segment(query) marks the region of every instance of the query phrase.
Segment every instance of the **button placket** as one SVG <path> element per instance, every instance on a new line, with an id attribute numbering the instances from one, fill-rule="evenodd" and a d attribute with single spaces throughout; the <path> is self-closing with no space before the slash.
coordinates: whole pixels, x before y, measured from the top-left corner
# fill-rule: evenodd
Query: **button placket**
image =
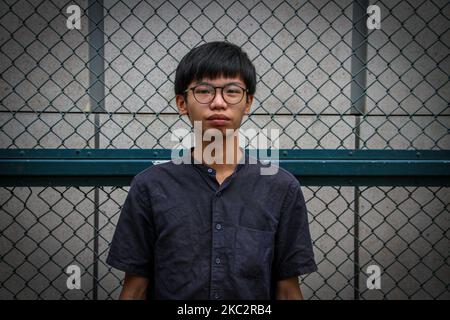
<path id="1" fill-rule="evenodd" d="M 223 261 L 221 253 L 221 249 L 223 245 L 223 236 L 224 238 L 223 229 L 224 227 L 222 221 L 222 217 L 220 213 L 217 209 L 218 207 L 217 203 L 221 201 L 217 197 L 213 197 L 212 202 L 213 202 L 212 209 L 212 226 L 213 230 L 212 239 L 211 264 L 211 283 L 210 287 L 211 293 L 211 298 L 216 299 L 221 299 L 222 295 L 220 294 L 223 289 L 224 272 L 223 267 Z"/>

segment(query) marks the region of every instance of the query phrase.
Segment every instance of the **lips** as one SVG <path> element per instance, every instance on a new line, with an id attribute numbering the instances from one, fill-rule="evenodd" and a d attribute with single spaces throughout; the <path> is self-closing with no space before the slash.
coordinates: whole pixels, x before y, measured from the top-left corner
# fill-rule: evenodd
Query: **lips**
<path id="1" fill-rule="evenodd" d="M 217 114 L 209 117 L 206 119 L 214 126 L 226 126 L 230 123 L 230 119 L 224 115 L 221 115 Z"/>
<path id="2" fill-rule="evenodd" d="M 220 115 L 216 114 L 218 115 L 213 115 L 207 118 L 207 120 L 230 120 L 229 118 L 224 115 Z"/>

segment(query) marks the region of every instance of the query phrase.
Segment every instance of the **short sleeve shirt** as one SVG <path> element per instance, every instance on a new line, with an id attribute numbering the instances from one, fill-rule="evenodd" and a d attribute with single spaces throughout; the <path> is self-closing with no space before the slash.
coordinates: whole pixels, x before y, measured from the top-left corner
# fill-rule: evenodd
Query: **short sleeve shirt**
<path id="1" fill-rule="evenodd" d="M 273 175 L 261 174 L 261 169 L 270 166 L 246 154 L 233 172 L 220 184 L 216 181 L 215 170 L 204 164 L 176 164 L 172 161 L 152 166 L 135 176 L 122 209 L 110 248 L 106 263 L 125 272 L 149 278 L 148 299 L 254 299 L 263 300 L 274 299 L 275 287 L 277 281 L 317 271 L 314 257 L 305 202 L 299 181 L 289 172 L 281 168 Z"/>

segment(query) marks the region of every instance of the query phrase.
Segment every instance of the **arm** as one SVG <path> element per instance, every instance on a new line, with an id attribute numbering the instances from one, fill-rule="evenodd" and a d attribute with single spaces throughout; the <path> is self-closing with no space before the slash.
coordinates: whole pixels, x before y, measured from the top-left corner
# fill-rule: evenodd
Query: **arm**
<path id="1" fill-rule="evenodd" d="M 147 290 L 148 282 L 149 282 L 148 278 L 138 276 L 126 273 L 123 287 L 121 293 L 119 297 L 120 300 L 142 300 L 146 299 Z"/>
<path id="2" fill-rule="evenodd" d="M 284 279 L 275 283 L 275 299 L 303 300 L 303 296 L 299 284 L 298 276 L 316 271 L 317 267 L 314 260 L 314 256 L 309 228 L 308 218 L 306 205 L 300 185 L 297 180 L 293 180 L 289 188 L 282 207 L 275 240 L 275 247 L 273 267 L 274 271 L 273 276 L 275 280 Z"/>
<path id="3" fill-rule="evenodd" d="M 293 277 L 284 280 L 278 281 L 276 285 L 276 299 L 279 300 L 303 300 L 303 298 L 299 284 L 298 277 Z"/>

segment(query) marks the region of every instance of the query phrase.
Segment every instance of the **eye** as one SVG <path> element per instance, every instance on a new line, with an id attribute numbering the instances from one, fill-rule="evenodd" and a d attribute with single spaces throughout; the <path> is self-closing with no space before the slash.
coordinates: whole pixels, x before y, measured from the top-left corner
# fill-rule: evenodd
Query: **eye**
<path id="1" fill-rule="evenodd" d="M 201 94 L 212 94 L 213 90 L 211 87 L 207 86 L 200 86 L 196 87 L 194 91 L 196 92 L 194 93 Z"/>
<path id="2" fill-rule="evenodd" d="M 242 94 L 243 91 L 244 90 L 239 87 L 235 86 L 227 86 L 229 87 L 225 87 L 224 90 L 225 94 L 232 95 L 238 95 Z"/>

